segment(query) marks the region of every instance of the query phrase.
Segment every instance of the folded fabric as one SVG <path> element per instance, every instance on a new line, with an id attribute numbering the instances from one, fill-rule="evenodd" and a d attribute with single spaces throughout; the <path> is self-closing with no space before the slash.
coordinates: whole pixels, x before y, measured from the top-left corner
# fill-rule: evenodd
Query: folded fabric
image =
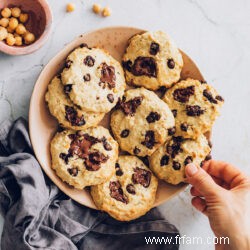
<path id="1" fill-rule="evenodd" d="M 2 123 L 0 129 L 0 210 L 5 219 L 1 241 L 1 250 L 38 249 L 49 249 L 53 250 L 74 249 L 107 249 L 111 250 L 116 249 L 179 249 L 179 245 L 172 243 L 163 244 L 155 243 L 151 244 L 147 241 L 148 237 L 162 238 L 166 239 L 175 238 L 179 233 L 175 227 L 167 222 L 157 209 L 153 209 L 147 214 L 139 219 L 129 222 L 119 222 L 113 219 L 105 213 L 90 209 L 75 202 L 59 190 L 44 174 L 33 154 L 33 152 L 28 134 L 27 123 L 23 118 L 20 118 L 12 124 L 9 120 Z"/>

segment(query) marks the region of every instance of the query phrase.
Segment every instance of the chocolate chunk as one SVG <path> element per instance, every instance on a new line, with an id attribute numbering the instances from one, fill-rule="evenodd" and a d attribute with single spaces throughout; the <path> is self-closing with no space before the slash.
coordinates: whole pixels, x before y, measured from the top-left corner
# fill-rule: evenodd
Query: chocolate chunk
<path id="1" fill-rule="evenodd" d="M 165 94 L 168 90 L 169 89 L 164 86 L 162 86 L 157 90 L 163 95 L 161 96 L 165 95 Z"/>
<path id="2" fill-rule="evenodd" d="M 186 132 L 188 129 L 188 124 L 186 123 L 182 123 L 180 126 L 181 130 Z"/>
<path id="3" fill-rule="evenodd" d="M 90 74 L 86 74 L 85 76 L 84 74 L 84 78 L 83 76 L 84 81 L 90 81 L 91 79 L 91 78 Z"/>
<path id="4" fill-rule="evenodd" d="M 115 168 L 120 168 L 120 167 L 119 163 L 116 163 L 115 166 Z"/>
<path id="5" fill-rule="evenodd" d="M 120 136 L 123 138 L 129 137 L 128 136 L 130 132 L 128 129 L 124 129 L 121 133 Z"/>
<path id="6" fill-rule="evenodd" d="M 84 59 L 83 63 L 84 61 L 84 64 L 90 67 L 93 67 L 95 62 L 95 59 L 93 58 L 94 57 L 88 56 Z"/>
<path id="7" fill-rule="evenodd" d="M 74 84 L 68 84 L 64 86 L 64 92 L 65 94 L 69 94 L 71 92 L 72 88 L 72 85 Z"/>
<path id="8" fill-rule="evenodd" d="M 154 131 L 150 130 L 148 130 L 147 132 L 146 130 L 145 139 L 143 142 L 140 143 L 150 149 L 152 149 L 154 146 L 156 142 L 155 139 Z"/>
<path id="9" fill-rule="evenodd" d="M 64 153 L 60 153 L 59 157 L 64 160 L 66 164 L 68 164 L 69 156 L 68 154 Z"/>
<path id="10" fill-rule="evenodd" d="M 193 162 L 193 160 L 192 156 L 187 156 L 184 162 L 184 165 L 186 165 L 192 162 Z"/>
<path id="11" fill-rule="evenodd" d="M 190 86 L 186 88 L 181 88 L 177 89 L 173 92 L 173 96 L 174 100 L 175 100 L 182 103 L 188 102 L 191 95 L 194 95 L 195 91 L 195 87 L 194 86 Z"/>
<path id="12" fill-rule="evenodd" d="M 130 72 L 133 64 L 131 60 L 127 60 L 129 61 L 122 61 L 123 68 Z"/>
<path id="13" fill-rule="evenodd" d="M 116 83 L 115 80 L 116 80 L 115 69 L 113 66 L 109 66 L 105 63 L 102 63 L 101 76 L 100 81 L 104 83 L 107 83 L 110 89 L 114 88 Z"/>
<path id="14" fill-rule="evenodd" d="M 57 132 L 61 133 L 61 132 L 65 131 L 65 127 L 64 129 L 63 124 L 58 124 Z"/>
<path id="15" fill-rule="evenodd" d="M 126 102 L 125 102 L 124 98 L 122 101 L 120 101 L 118 106 L 121 108 L 125 115 L 129 115 L 132 116 L 136 113 L 136 109 L 141 105 L 143 98 L 144 97 L 139 96 L 138 97 L 134 97 L 136 98 L 130 100 Z"/>
<path id="16" fill-rule="evenodd" d="M 86 159 L 84 163 L 87 170 L 92 171 L 96 171 L 100 169 L 100 166 L 101 164 L 106 162 L 109 158 L 110 157 L 106 156 L 103 154 L 97 151 L 96 152 L 90 153 L 88 159 Z"/>
<path id="17" fill-rule="evenodd" d="M 145 165 L 149 167 L 149 160 L 147 156 L 143 157 L 140 157 L 140 158 Z"/>
<path id="18" fill-rule="evenodd" d="M 166 150 L 169 155 L 171 155 L 172 158 L 175 158 L 176 155 L 183 151 L 181 147 L 181 144 L 183 140 L 183 138 L 179 136 L 180 137 L 173 137 L 173 140 L 168 143 L 166 147 Z"/>
<path id="19" fill-rule="evenodd" d="M 200 80 L 200 83 L 203 84 L 207 84 L 207 81 L 203 80 Z"/>
<path id="20" fill-rule="evenodd" d="M 175 161 L 173 161 L 173 166 L 172 166 L 174 170 L 180 170 L 181 166 L 181 164 L 179 162 Z"/>
<path id="21" fill-rule="evenodd" d="M 150 57 L 143 57 L 139 56 L 141 57 L 137 57 L 131 69 L 131 72 L 136 76 L 143 76 L 156 77 L 157 72 L 156 71 L 156 64 L 154 58 Z"/>
<path id="22" fill-rule="evenodd" d="M 70 60 L 66 60 L 65 64 L 65 68 L 69 69 L 73 63 L 74 62 Z"/>
<path id="23" fill-rule="evenodd" d="M 155 112 L 150 112 L 150 113 L 146 118 L 147 122 L 150 123 L 154 123 L 155 121 L 159 121 L 161 117 L 161 115 L 159 113 Z"/>
<path id="24" fill-rule="evenodd" d="M 177 111 L 178 110 L 174 109 L 172 111 L 173 116 L 176 117 L 177 115 Z"/>
<path id="25" fill-rule="evenodd" d="M 151 172 L 147 170 L 137 167 L 134 170 L 134 174 L 132 176 L 132 182 L 135 184 L 139 184 L 146 188 L 150 185 L 151 177 Z"/>
<path id="26" fill-rule="evenodd" d="M 104 137 L 102 140 L 104 149 L 108 151 L 111 151 L 112 150 L 112 146 L 108 143 L 106 138 Z"/>
<path id="27" fill-rule="evenodd" d="M 87 44 L 85 43 L 82 43 L 82 45 L 81 43 L 79 47 L 81 48 L 85 48 L 83 47 L 89 48 Z"/>
<path id="28" fill-rule="evenodd" d="M 67 170 L 71 176 L 72 175 L 74 177 L 76 177 L 78 174 L 78 170 L 75 166 L 74 168 L 68 168 Z"/>
<path id="29" fill-rule="evenodd" d="M 224 102 L 224 100 L 222 96 L 218 95 L 214 98 L 219 101 Z"/>
<path id="30" fill-rule="evenodd" d="M 118 176 L 122 176 L 123 174 L 123 172 L 120 168 L 116 170 L 116 175 Z"/>
<path id="31" fill-rule="evenodd" d="M 136 146 L 133 151 L 134 154 L 137 155 L 142 151 L 138 148 Z"/>
<path id="32" fill-rule="evenodd" d="M 203 114 L 204 114 L 205 110 L 201 109 L 201 107 L 197 105 L 191 106 L 192 105 L 187 105 L 186 108 L 186 114 L 189 116 L 194 116 L 192 117 L 196 116 L 199 116 Z"/>
<path id="33" fill-rule="evenodd" d="M 212 103 L 217 104 L 218 103 L 216 99 L 214 98 L 213 97 L 211 92 L 205 89 L 203 92 L 203 96 L 206 97 L 207 100 Z"/>
<path id="34" fill-rule="evenodd" d="M 107 98 L 110 103 L 113 103 L 114 102 L 114 98 L 113 94 L 109 94 L 108 93 Z"/>
<path id="35" fill-rule="evenodd" d="M 109 186 L 110 192 L 110 196 L 118 201 L 122 202 L 126 204 L 128 203 L 128 197 L 125 195 L 124 194 L 119 181 L 113 181 L 111 182 L 110 182 Z"/>
<path id="36" fill-rule="evenodd" d="M 74 107 L 65 106 L 65 119 L 70 122 L 72 126 L 82 126 L 86 123 L 84 119 L 84 118 L 83 114 L 80 118 L 77 113 L 77 112 L 74 108 Z"/>
<path id="37" fill-rule="evenodd" d="M 173 59 L 171 58 L 172 59 L 168 59 L 167 64 L 170 69 L 174 69 L 175 65 L 175 63 Z"/>
<path id="38" fill-rule="evenodd" d="M 205 159 L 205 161 L 208 161 L 212 159 L 212 158 L 211 154 L 208 154 Z"/>
<path id="39" fill-rule="evenodd" d="M 134 195 L 136 194 L 134 185 L 132 184 L 128 184 L 126 187 L 127 192 Z"/>
<path id="40" fill-rule="evenodd" d="M 159 45 L 158 43 L 152 42 L 150 46 L 149 54 L 150 53 L 152 55 L 156 55 L 159 51 L 160 46 Z"/>
<path id="41" fill-rule="evenodd" d="M 164 155 L 161 159 L 160 162 L 160 166 L 163 166 L 168 165 L 169 161 L 169 156 L 168 155 Z"/>
<path id="42" fill-rule="evenodd" d="M 168 135 L 171 136 L 175 134 L 176 130 L 176 128 L 174 127 L 170 128 L 168 130 Z"/>

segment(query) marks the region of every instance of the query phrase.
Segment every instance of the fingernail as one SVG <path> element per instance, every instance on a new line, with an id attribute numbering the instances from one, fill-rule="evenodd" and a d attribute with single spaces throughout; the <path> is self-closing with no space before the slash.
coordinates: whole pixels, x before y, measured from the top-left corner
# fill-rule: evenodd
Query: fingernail
<path id="1" fill-rule="evenodd" d="M 192 177 L 198 170 L 197 166 L 195 164 L 191 163 L 187 165 L 185 169 L 186 174 L 188 177 Z"/>

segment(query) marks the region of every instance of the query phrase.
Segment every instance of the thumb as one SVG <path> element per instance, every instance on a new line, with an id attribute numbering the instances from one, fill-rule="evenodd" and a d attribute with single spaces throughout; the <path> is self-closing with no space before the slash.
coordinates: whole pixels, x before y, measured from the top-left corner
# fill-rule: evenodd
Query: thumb
<path id="1" fill-rule="evenodd" d="M 216 184 L 212 178 L 206 171 L 201 168 L 196 166 L 194 163 L 191 163 L 186 166 L 185 171 L 187 179 L 188 184 L 189 183 L 206 198 L 206 197 L 211 196 L 217 195 L 219 194 L 221 190 L 220 186 Z"/>

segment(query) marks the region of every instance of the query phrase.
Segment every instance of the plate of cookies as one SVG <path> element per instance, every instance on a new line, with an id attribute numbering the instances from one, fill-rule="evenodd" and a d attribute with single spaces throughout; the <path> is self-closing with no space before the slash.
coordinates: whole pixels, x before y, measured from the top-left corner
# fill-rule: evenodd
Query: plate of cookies
<path id="1" fill-rule="evenodd" d="M 130 221 L 143 215 L 152 208 L 161 204 L 185 189 L 185 166 L 192 161 L 199 167 L 204 161 L 209 159 L 211 150 L 210 133 L 224 100 L 211 85 L 205 82 L 198 68 L 189 56 L 179 49 L 168 35 L 163 31 L 152 32 L 130 27 L 109 27 L 86 33 L 78 37 L 60 51 L 44 68 L 36 82 L 30 102 L 29 121 L 30 135 L 35 154 L 43 170 L 62 191 L 76 201 L 88 207 L 104 211 L 119 221 Z"/>

